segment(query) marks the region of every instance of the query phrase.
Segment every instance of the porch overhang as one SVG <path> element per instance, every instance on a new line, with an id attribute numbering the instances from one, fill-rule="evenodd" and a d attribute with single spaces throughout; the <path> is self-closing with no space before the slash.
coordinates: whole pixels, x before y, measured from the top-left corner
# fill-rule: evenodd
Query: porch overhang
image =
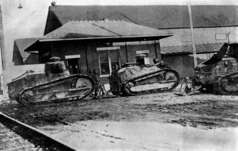
<path id="1" fill-rule="evenodd" d="M 105 41 L 120 42 L 137 41 L 143 41 L 154 40 L 158 40 L 168 37 L 173 36 L 171 35 L 151 35 L 147 36 L 130 36 L 114 37 L 97 37 L 81 38 L 75 38 L 59 39 L 61 38 L 57 39 L 39 39 L 39 42 L 45 42 L 62 41 Z"/>
<path id="2" fill-rule="evenodd" d="M 123 21 L 110 21 L 106 20 L 108 21 L 95 21 L 69 22 L 64 25 L 63 26 L 48 34 L 43 37 L 39 38 L 39 40 L 31 46 L 24 50 L 29 52 L 32 51 L 37 48 L 40 44 L 41 43 L 49 42 L 72 41 L 78 41 L 87 43 L 98 42 L 123 42 L 144 41 L 159 40 L 168 37 L 173 36 L 173 34 L 163 30 L 160 30 L 136 24 Z"/>

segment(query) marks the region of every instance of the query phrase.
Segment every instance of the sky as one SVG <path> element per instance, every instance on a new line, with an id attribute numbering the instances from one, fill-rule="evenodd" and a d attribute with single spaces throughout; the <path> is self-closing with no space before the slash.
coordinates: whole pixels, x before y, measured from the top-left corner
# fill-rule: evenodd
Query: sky
<path id="1" fill-rule="evenodd" d="M 39 37 L 43 36 L 43 33 L 49 6 L 50 6 L 52 1 L 56 1 L 56 5 L 187 5 L 187 0 L 0 0 L 2 9 L 3 20 L 4 40 L 5 52 L 6 64 L 9 66 L 13 65 L 12 60 L 13 45 L 14 39 L 34 37 Z M 237 5 L 238 1 L 234 0 L 191 0 L 191 5 Z M 22 9 L 18 9 L 20 2 L 23 7 Z"/>

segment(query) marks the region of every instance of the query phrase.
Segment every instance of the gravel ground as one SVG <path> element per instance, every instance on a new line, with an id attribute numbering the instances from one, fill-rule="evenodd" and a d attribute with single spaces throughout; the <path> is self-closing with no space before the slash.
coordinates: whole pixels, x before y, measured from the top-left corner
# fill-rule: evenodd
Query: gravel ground
<path id="1" fill-rule="evenodd" d="M 41 151 L 41 149 L 37 147 L 33 144 L 24 139 L 0 123 L 0 151 Z"/>

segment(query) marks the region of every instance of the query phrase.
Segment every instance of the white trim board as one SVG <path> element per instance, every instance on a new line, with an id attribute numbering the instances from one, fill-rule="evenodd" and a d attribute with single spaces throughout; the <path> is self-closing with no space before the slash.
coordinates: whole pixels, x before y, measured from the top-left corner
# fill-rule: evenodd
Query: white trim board
<path id="1" fill-rule="evenodd" d="M 66 55 L 65 58 L 67 59 L 71 59 L 80 58 L 82 56 L 78 55 Z"/>
<path id="2" fill-rule="evenodd" d="M 117 50 L 121 48 L 119 47 L 99 47 L 95 50 L 99 51 L 112 50 Z"/>

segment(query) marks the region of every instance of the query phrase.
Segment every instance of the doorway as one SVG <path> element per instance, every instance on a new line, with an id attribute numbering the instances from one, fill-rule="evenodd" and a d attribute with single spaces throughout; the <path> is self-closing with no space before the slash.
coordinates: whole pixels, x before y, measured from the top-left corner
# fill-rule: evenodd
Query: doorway
<path id="1" fill-rule="evenodd" d="M 70 74 L 79 74 L 81 73 L 80 68 L 79 62 L 80 60 L 80 55 L 69 55 L 65 56 L 65 57 L 67 61 L 68 71 L 69 69 Z"/>

